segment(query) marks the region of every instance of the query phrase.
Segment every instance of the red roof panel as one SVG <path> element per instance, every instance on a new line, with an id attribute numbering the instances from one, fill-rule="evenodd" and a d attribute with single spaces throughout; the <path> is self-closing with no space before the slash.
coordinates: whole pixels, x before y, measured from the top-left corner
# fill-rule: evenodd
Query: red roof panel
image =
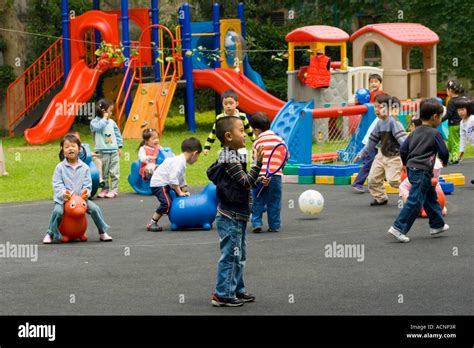
<path id="1" fill-rule="evenodd" d="M 285 38 L 287 42 L 316 42 L 314 41 L 323 42 L 344 42 L 349 39 L 349 35 L 344 31 L 336 27 L 329 26 L 323 25 L 315 25 L 311 26 L 307 26 L 296 29 L 287 34 Z"/>
<path id="2" fill-rule="evenodd" d="M 409 45 L 414 44 L 420 45 L 435 44 L 439 42 L 439 38 L 437 34 L 428 28 L 418 23 L 382 23 L 380 24 L 374 24 L 368 25 L 360 29 L 351 35 L 351 41 L 355 40 L 359 36 L 367 32 L 375 32 L 383 36 L 396 43 Z"/>

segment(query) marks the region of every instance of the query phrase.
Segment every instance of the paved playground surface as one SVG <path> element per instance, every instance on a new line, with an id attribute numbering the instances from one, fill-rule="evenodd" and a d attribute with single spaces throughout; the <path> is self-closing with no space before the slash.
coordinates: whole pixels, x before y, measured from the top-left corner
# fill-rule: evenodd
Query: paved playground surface
<path id="1" fill-rule="evenodd" d="M 53 201 L 0 204 L 0 244 L 38 244 L 38 261 L 32 262 L 28 259 L 0 258 L 0 315 L 218 315 L 222 314 L 299 315 L 473 315 L 472 299 L 474 240 L 474 186 L 469 183 L 474 171 L 474 160 L 469 159 L 460 166 L 446 168 L 443 173 L 463 172 L 466 176 L 466 186 L 455 188 L 454 194 L 447 197 L 448 214 L 445 220 L 452 228 L 442 236 L 430 237 L 427 221 L 419 219 L 409 234 L 411 242 L 404 245 L 387 236 L 387 230 L 399 211 L 397 195 L 391 195 L 388 206 L 370 207 L 370 194 L 357 194 L 348 186 L 312 185 L 285 185 L 282 211 L 283 227 L 280 233 L 248 234 L 248 261 L 245 275 L 248 290 L 257 296 L 257 301 L 238 308 L 213 308 L 210 304 L 219 252 L 216 230 L 204 231 L 171 232 L 166 218 L 162 233 L 147 233 L 144 227 L 157 203 L 154 197 L 125 194 L 114 200 L 97 200 L 111 226 L 112 243 L 100 243 L 93 222 L 89 219 L 89 242 L 52 245 L 40 245 L 48 223 Z M 297 206 L 298 195 L 309 188 L 319 190 L 325 197 L 324 211 L 315 218 L 302 215 Z M 330 258 L 325 256 L 327 245 L 356 244 L 364 247 L 363 258 Z M 295 208 L 287 208 L 290 200 L 294 200 Z"/>

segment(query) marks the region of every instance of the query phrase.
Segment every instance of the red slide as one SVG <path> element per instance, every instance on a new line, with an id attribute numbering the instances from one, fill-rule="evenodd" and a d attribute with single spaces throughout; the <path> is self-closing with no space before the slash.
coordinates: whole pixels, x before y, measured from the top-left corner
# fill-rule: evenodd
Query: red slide
<path id="1" fill-rule="evenodd" d="M 273 96 L 262 89 L 245 76 L 237 73 L 232 69 L 218 68 L 214 70 L 193 70 L 194 88 L 211 88 L 220 94 L 227 89 L 232 89 L 239 95 L 239 110 L 252 114 L 259 111 L 266 112 L 270 119 L 272 120 L 285 103 L 281 100 Z"/>
<path id="2" fill-rule="evenodd" d="M 95 69 L 90 69 L 86 64 L 84 60 L 79 60 L 71 69 L 63 89 L 53 98 L 40 121 L 35 127 L 25 130 L 24 135 L 26 141 L 30 144 L 43 144 L 60 138 L 66 134 L 73 124 L 76 115 L 80 109 L 80 106 L 91 98 L 95 90 L 100 75 L 100 71 Z M 91 108 L 83 108 L 88 111 Z"/>

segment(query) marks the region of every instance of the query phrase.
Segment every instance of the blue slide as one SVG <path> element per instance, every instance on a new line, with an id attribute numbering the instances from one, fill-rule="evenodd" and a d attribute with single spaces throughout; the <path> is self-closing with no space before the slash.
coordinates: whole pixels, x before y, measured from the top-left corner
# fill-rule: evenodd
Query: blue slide
<path id="1" fill-rule="evenodd" d="M 290 155 L 288 163 L 311 164 L 312 152 L 312 110 L 314 106 L 313 100 L 306 102 L 297 102 L 290 100 L 282 107 L 272 122 L 271 126 L 271 130 L 281 137 L 287 144 Z"/>
<path id="2" fill-rule="evenodd" d="M 192 65 L 193 69 L 198 69 L 202 70 L 207 69 L 213 69 L 213 61 L 204 56 L 207 53 L 212 53 L 208 52 L 214 47 L 214 38 L 211 36 L 192 36 L 191 41 L 192 50 L 201 46 L 207 50 L 203 55 L 193 54 L 192 59 Z M 248 62 L 248 58 L 244 60 L 244 67 L 245 75 L 254 83 L 262 89 L 266 91 L 266 87 L 260 74 L 253 69 Z M 209 21 L 210 22 L 191 22 L 191 33 L 213 33 L 213 22 Z M 225 35 L 225 33 L 221 33 L 221 35 Z"/>

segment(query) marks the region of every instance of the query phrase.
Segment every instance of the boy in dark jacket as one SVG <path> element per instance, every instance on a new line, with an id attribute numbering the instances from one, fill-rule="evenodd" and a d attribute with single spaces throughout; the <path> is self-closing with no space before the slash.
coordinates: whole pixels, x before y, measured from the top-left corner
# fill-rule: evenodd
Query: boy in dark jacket
<path id="1" fill-rule="evenodd" d="M 403 164 L 407 169 L 408 178 L 412 186 L 407 200 L 395 221 L 388 231 L 388 233 L 401 242 L 407 243 L 411 240 L 406 236 L 419 214 L 421 207 L 423 207 L 428 216 L 431 235 L 436 235 L 449 229 L 449 225 L 445 224 L 435 188 L 432 184 L 433 170 L 437 154 L 445 167 L 447 165 L 449 157 L 448 149 L 441 135 L 435 128 L 440 124 L 443 111 L 442 105 L 435 99 L 431 98 L 420 103 L 420 117 L 422 124 L 413 131 L 402 145 L 400 149 L 400 153 Z"/>
<path id="2" fill-rule="evenodd" d="M 207 169 L 208 178 L 217 186 L 217 194 L 219 199 L 218 212 L 216 219 L 216 223 L 220 241 L 221 256 L 218 262 L 216 288 L 211 300 L 212 306 L 223 307 L 234 307 L 241 306 L 246 302 L 253 302 L 256 298 L 247 292 L 244 285 L 243 276 L 246 258 L 246 227 L 250 214 L 250 188 L 256 186 L 261 180 L 264 185 L 268 185 L 269 179 L 259 178 L 259 173 L 262 165 L 263 153 L 263 148 L 258 149 L 255 163 L 247 174 L 246 165 L 237 151 L 245 146 L 245 132 L 242 120 L 238 117 L 230 116 L 216 120 L 216 137 L 223 143 L 223 148 L 219 155 L 218 160 Z"/>

